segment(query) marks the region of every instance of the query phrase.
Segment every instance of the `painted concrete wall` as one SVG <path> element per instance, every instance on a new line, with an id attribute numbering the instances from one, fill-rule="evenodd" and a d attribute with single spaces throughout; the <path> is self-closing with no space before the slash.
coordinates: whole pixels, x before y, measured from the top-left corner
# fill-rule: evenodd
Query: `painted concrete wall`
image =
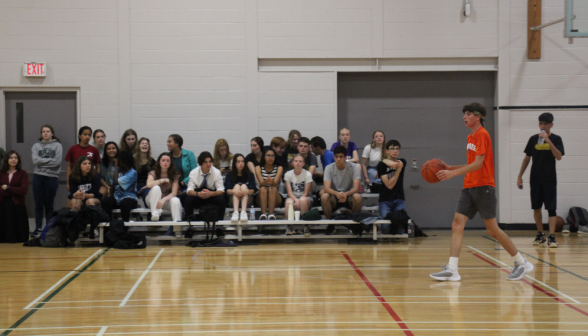
<path id="1" fill-rule="evenodd" d="M 404 1 L 400 0 L 222 0 L 218 1 L 172 0 L 55 0 L 51 1 L 5 0 L 0 2 L 0 87 L 77 87 L 81 89 L 81 123 L 106 130 L 109 140 L 117 139 L 126 128 L 133 127 L 142 136 L 150 137 L 156 154 L 165 149 L 165 138 L 171 133 L 183 134 L 186 148 L 196 151 L 211 150 L 216 139 L 222 136 L 230 142 L 232 152 L 249 152 L 249 138 L 259 134 L 268 142 L 275 135 L 286 137 L 291 128 L 299 129 L 305 136 L 321 135 L 329 142 L 336 139 L 336 68 L 328 67 L 342 59 L 367 60 L 375 59 L 436 64 L 440 60 L 462 59 L 466 62 L 492 58 L 497 64 L 497 106 L 559 105 L 588 105 L 588 39 L 577 39 L 571 45 L 562 36 L 562 24 L 543 29 L 542 60 L 526 60 L 526 0 L 473 0 L 471 17 L 461 15 L 463 0 Z M 501 109 L 497 114 L 499 222 L 532 222 L 527 189 L 521 193 L 515 185 L 524 143 L 537 129 L 536 117 L 545 110 L 522 111 Z M 587 141 L 588 115 L 587 110 L 563 110 L 554 112 L 556 119 L 553 132 L 563 136 L 567 154 L 558 166 L 560 180 L 558 213 L 562 216 L 571 205 L 588 206 L 588 152 L 583 145 Z M 266 59 L 277 59 L 293 65 L 302 60 L 316 60 L 322 65 L 309 70 L 258 70 L 258 63 Z M 48 62 L 48 76 L 44 79 L 27 79 L 22 76 L 22 62 L 43 61 Z M 563 17 L 563 2 L 545 0 L 542 21 Z"/>

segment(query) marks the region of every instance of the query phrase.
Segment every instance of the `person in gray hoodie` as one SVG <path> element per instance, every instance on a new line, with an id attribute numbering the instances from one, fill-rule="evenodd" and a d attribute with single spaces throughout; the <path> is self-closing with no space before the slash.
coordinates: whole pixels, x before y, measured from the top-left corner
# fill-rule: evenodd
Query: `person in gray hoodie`
<path id="1" fill-rule="evenodd" d="M 59 182 L 58 178 L 60 173 L 62 160 L 62 146 L 55 134 L 53 127 L 49 125 L 43 125 L 41 128 L 41 136 L 38 142 L 33 145 L 32 150 L 32 161 L 34 166 L 33 185 L 33 190 L 35 205 L 35 214 L 36 228 L 30 237 L 40 237 L 42 230 L 43 216 L 44 214 L 47 223 L 50 219 L 54 210 L 54 199 L 58 188 Z"/>

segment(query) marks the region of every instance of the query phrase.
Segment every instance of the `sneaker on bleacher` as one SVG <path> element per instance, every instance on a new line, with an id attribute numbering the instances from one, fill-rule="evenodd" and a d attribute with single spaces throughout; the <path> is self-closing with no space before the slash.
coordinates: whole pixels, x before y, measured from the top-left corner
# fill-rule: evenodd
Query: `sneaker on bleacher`
<path id="1" fill-rule="evenodd" d="M 238 211 L 234 211 L 231 218 L 231 223 L 238 223 L 239 219 L 239 213 Z"/>
<path id="2" fill-rule="evenodd" d="M 248 215 L 246 211 L 241 211 L 240 216 L 240 222 L 243 223 L 247 223 L 248 221 Z"/>

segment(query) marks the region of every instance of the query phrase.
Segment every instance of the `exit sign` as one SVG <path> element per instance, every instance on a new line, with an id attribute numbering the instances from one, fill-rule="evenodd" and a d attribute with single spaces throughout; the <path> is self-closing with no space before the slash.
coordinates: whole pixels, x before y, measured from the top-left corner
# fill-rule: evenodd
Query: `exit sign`
<path id="1" fill-rule="evenodd" d="M 26 77 L 46 77 L 46 63 L 40 63 L 33 62 L 29 63 L 25 63 L 23 69 L 23 75 Z"/>

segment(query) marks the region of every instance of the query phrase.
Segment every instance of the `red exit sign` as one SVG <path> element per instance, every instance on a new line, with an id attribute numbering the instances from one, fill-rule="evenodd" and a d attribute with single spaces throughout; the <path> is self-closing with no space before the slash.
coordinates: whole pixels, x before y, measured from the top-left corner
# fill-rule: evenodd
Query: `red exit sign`
<path id="1" fill-rule="evenodd" d="M 40 63 L 33 62 L 29 63 L 25 63 L 23 69 L 23 75 L 26 77 L 46 77 L 46 63 Z"/>

